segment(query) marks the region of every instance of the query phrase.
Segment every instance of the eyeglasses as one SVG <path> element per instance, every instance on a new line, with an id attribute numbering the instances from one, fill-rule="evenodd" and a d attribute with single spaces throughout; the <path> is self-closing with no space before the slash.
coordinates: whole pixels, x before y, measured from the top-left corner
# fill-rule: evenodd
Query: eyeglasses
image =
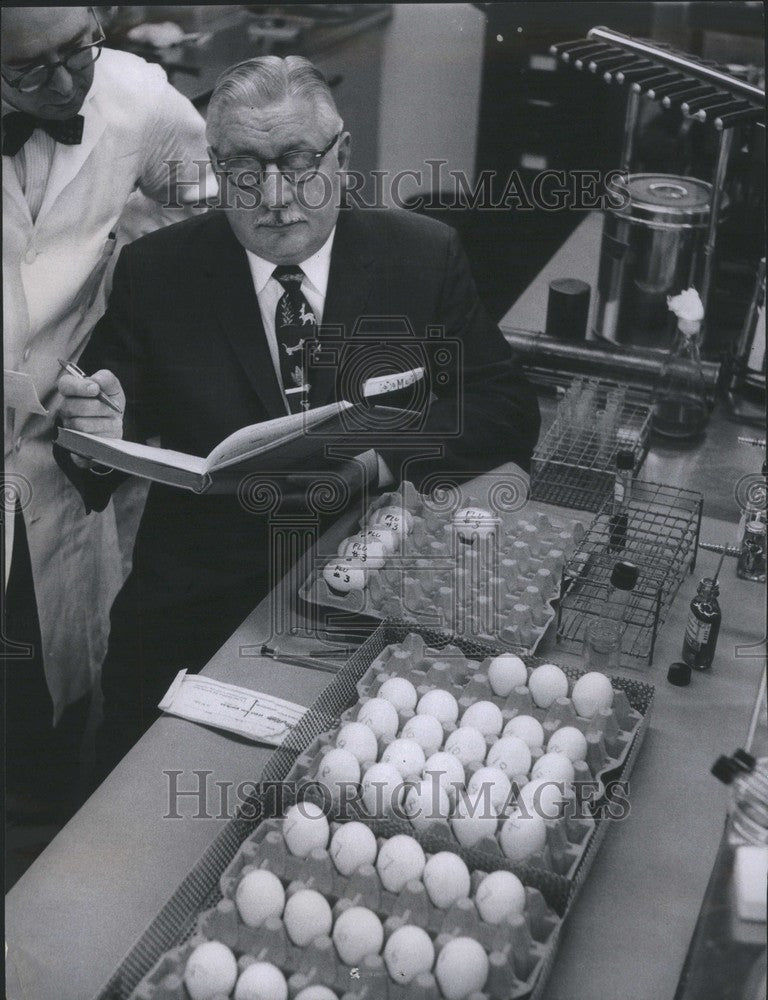
<path id="1" fill-rule="evenodd" d="M 61 60 L 32 67 L 26 70 L 14 79 L 9 78 L 6 74 L 2 73 L 3 79 L 13 88 L 23 93 L 32 93 L 41 89 L 48 85 L 57 69 L 62 66 L 73 74 L 84 71 L 99 58 L 106 38 L 95 14 L 91 11 L 96 22 L 99 37 L 87 45 L 72 50 Z"/>
<path id="2" fill-rule="evenodd" d="M 269 163 L 273 163 L 286 181 L 292 185 L 306 182 L 318 173 L 322 160 L 339 139 L 342 133 L 338 132 L 323 150 L 318 151 L 310 150 L 297 150 L 289 151 L 270 161 L 264 161 L 249 155 L 237 155 L 224 160 L 213 158 L 213 162 L 221 173 L 226 175 L 233 184 L 241 188 L 257 187 L 263 180 Z"/>

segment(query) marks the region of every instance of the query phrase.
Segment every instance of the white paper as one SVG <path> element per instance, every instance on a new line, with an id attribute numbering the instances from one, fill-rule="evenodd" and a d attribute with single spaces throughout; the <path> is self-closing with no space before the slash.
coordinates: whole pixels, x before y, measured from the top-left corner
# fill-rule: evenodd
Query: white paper
<path id="1" fill-rule="evenodd" d="M 197 675 L 189 675 L 182 669 L 177 675 L 158 707 L 163 711 L 173 715 L 240 735 L 255 741 L 279 746 L 285 737 L 298 723 L 306 711 L 304 706 L 265 694 Z"/>
<path id="2" fill-rule="evenodd" d="M 39 398 L 35 384 L 29 374 L 11 370 L 4 369 L 4 406 L 15 410 L 21 414 L 34 414 L 47 415 L 47 411 L 43 406 Z"/>

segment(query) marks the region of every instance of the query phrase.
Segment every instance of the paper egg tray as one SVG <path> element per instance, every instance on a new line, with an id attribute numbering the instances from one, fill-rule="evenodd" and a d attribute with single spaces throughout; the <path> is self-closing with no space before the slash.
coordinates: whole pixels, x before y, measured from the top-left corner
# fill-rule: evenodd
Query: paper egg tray
<path id="1" fill-rule="evenodd" d="M 420 496 L 408 481 L 395 492 L 386 493 L 373 502 L 359 524 L 361 531 L 369 526 L 378 508 L 396 506 L 413 514 L 413 529 L 381 569 L 370 569 L 366 589 L 340 594 L 330 589 L 321 572 L 332 556 L 324 557 L 299 590 L 300 597 L 310 605 L 326 609 L 332 621 L 332 610 L 348 612 L 356 622 L 373 624 L 387 618 L 407 620 L 487 641 L 502 641 L 506 647 L 533 652 L 556 615 L 552 604 L 559 596 L 562 566 L 573 554 L 586 531 L 582 522 L 530 503 L 512 513 L 495 510 L 501 520 L 496 540 L 478 537 L 469 545 L 460 540 L 451 520 L 459 506 L 483 507 L 483 502 L 470 495 L 446 507 Z"/>
<path id="2" fill-rule="evenodd" d="M 384 926 L 386 940 L 397 927 L 416 924 L 431 936 L 436 951 L 453 936 L 469 936 L 480 942 L 489 957 L 490 971 L 483 993 L 473 994 L 473 1000 L 514 1000 L 530 995 L 555 946 L 561 923 L 537 889 L 527 886 L 523 919 L 491 925 L 481 919 L 472 900 L 483 876 L 479 871 L 472 875 L 470 897 L 442 910 L 431 902 L 420 880 L 408 883 L 399 894 L 385 890 L 373 865 L 364 865 L 351 877 L 338 873 L 326 849 L 315 848 L 306 859 L 290 854 L 281 833 L 282 819 L 266 820 L 242 846 L 221 879 L 222 900 L 201 915 L 190 941 L 164 955 L 134 992 L 134 1000 L 190 1000 L 182 979 L 191 950 L 204 941 L 217 940 L 233 950 L 241 970 L 252 961 L 268 961 L 280 968 L 288 981 L 291 996 L 310 984 L 324 984 L 346 1000 L 439 1000 L 443 996 L 432 974 L 425 974 L 406 986 L 394 983 L 389 977 L 381 954 L 369 955 L 353 970 L 338 958 L 331 937 L 320 936 L 306 947 L 296 947 L 291 941 L 280 918 L 273 917 L 257 928 L 247 926 L 240 918 L 233 898 L 242 875 L 254 868 L 268 869 L 280 879 L 287 895 L 299 888 L 314 889 L 326 897 L 335 918 L 349 906 L 363 906 L 375 912 Z"/>

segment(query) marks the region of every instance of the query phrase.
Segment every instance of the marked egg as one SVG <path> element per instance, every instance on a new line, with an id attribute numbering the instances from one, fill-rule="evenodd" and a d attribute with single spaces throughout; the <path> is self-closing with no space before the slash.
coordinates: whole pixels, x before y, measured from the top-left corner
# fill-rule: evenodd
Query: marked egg
<path id="1" fill-rule="evenodd" d="M 404 792 L 403 777 L 398 769 L 392 764 L 380 762 L 373 764 L 365 771 L 362 781 L 362 802 L 369 815 L 381 817 L 386 815 L 399 806 Z"/>
<path id="2" fill-rule="evenodd" d="M 363 703 L 357 715 L 357 721 L 370 727 L 377 738 L 384 736 L 394 737 L 399 727 L 399 720 L 397 712 L 392 703 L 383 698 L 376 697 Z"/>
<path id="3" fill-rule="evenodd" d="M 482 920 L 490 924 L 498 924 L 512 916 L 523 915 L 526 899 L 524 885 L 515 874 L 507 871 L 496 871 L 485 876 L 479 885 L 474 897 L 478 912 Z"/>
<path id="4" fill-rule="evenodd" d="M 430 756 L 425 763 L 422 773 L 425 777 L 434 775 L 453 801 L 457 789 L 463 787 L 465 782 L 465 773 L 463 765 L 455 755 L 445 751 L 441 751 Z"/>
<path id="5" fill-rule="evenodd" d="M 446 909 L 458 900 L 469 897 L 471 886 L 470 872 L 464 862 L 455 852 L 443 851 L 435 854 L 428 859 L 423 874 L 423 882 L 428 895 L 433 904 L 441 909 Z"/>
<path id="6" fill-rule="evenodd" d="M 247 872 L 238 884 L 235 895 L 235 900 L 238 911 L 244 923 L 252 927 L 260 926 L 270 916 L 282 916 L 285 903 L 285 894 L 282 884 L 275 874 L 264 869 Z"/>
<path id="7" fill-rule="evenodd" d="M 556 751 L 544 753 L 535 763 L 531 771 L 531 779 L 544 778 L 549 778 L 559 781 L 570 782 L 574 780 L 575 772 L 572 761 L 565 755 Z"/>
<path id="8" fill-rule="evenodd" d="M 308 946 L 317 936 L 326 936 L 330 934 L 333 921 L 331 908 L 325 897 L 315 890 L 301 889 L 288 898 L 284 911 L 283 920 L 287 934 L 294 944 L 301 947 Z"/>
<path id="9" fill-rule="evenodd" d="M 392 741 L 385 749 L 381 757 L 381 762 L 393 765 L 403 777 L 421 773 L 426 760 L 424 749 L 414 740 L 400 738 Z"/>
<path id="10" fill-rule="evenodd" d="M 347 723 L 341 728 L 336 740 L 336 746 L 351 753 L 362 764 L 376 761 L 378 754 L 378 744 L 376 736 L 370 726 L 356 721 Z"/>
<path id="11" fill-rule="evenodd" d="M 392 933 L 385 945 L 383 955 L 388 974 L 393 981 L 399 984 L 407 985 L 422 972 L 430 972 L 434 963 L 434 947 L 428 934 L 420 927 L 408 925 L 399 928 Z"/>
<path id="12" fill-rule="evenodd" d="M 385 564 L 387 554 L 381 542 L 372 540 L 365 541 L 350 537 L 342 547 L 339 554 L 345 558 L 354 560 L 368 568 L 377 569 L 382 568 Z"/>
<path id="13" fill-rule="evenodd" d="M 525 815 L 515 809 L 502 825 L 499 835 L 499 841 L 504 855 L 513 862 L 521 862 L 542 850 L 546 842 L 546 828 L 544 820 L 538 814 L 532 813 Z"/>
<path id="14" fill-rule="evenodd" d="M 332 590 L 342 593 L 353 591 L 362 591 L 366 585 L 366 575 L 365 566 L 358 561 L 345 558 L 328 563 L 323 570 L 323 577 L 325 581 Z"/>
<path id="15" fill-rule="evenodd" d="M 348 965 L 358 965 L 366 956 L 380 953 L 383 944 L 384 936 L 383 926 L 377 915 L 366 907 L 351 907 L 339 915 L 333 928 L 332 939 L 337 952 L 341 960 Z"/>
<path id="16" fill-rule="evenodd" d="M 573 688 L 572 698 L 574 706 L 579 716 L 586 718 L 591 718 L 597 714 L 600 709 L 612 707 L 614 694 L 610 679 L 605 675 L 598 672 L 589 672 L 579 678 Z"/>
<path id="17" fill-rule="evenodd" d="M 343 796 L 352 797 L 352 788 L 360 782 L 360 763 L 354 755 L 346 749 L 334 748 L 322 756 L 317 773 L 317 780 L 328 788 L 334 801 Z"/>
<path id="18" fill-rule="evenodd" d="M 487 955 L 481 944 L 473 938 L 465 937 L 457 937 L 447 942 L 439 952 L 435 968 L 435 975 L 445 1000 L 464 1000 L 474 993 L 482 991 L 488 977 L 489 963 Z"/>
<path id="19" fill-rule="evenodd" d="M 587 741 L 582 731 L 573 726 L 564 726 L 554 732 L 549 741 L 547 748 L 547 752 L 558 752 L 564 754 L 573 762 L 585 760 L 587 749 Z"/>
<path id="20" fill-rule="evenodd" d="M 461 795 L 458 799 L 454 814 L 450 821 L 453 834 L 460 845 L 466 847 L 470 847 L 475 845 L 484 838 L 494 838 L 498 827 L 498 817 L 494 812 L 485 808 L 482 801 L 476 801 L 472 798 L 467 799 L 467 795 Z"/>
<path id="21" fill-rule="evenodd" d="M 449 735 L 445 743 L 445 750 L 456 756 L 461 763 L 465 766 L 473 762 L 484 760 L 487 748 L 483 734 L 476 728 L 463 724 Z"/>
<path id="22" fill-rule="evenodd" d="M 509 776 L 526 775 L 530 769 L 532 759 L 531 750 L 527 743 L 518 736 L 505 735 L 492 744 L 488 751 L 486 762 L 489 766 L 498 768 Z"/>
<path id="23" fill-rule="evenodd" d="M 518 797 L 518 807 L 521 812 L 535 813 L 547 820 L 556 818 L 560 815 L 562 802 L 568 791 L 568 783 L 564 781 L 547 777 L 535 777 L 520 790 Z"/>
<path id="24" fill-rule="evenodd" d="M 397 711 L 412 711 L 417 705 L 418 695 L 413 684 L 405 678 L 399 677 L 394 677 L 386 680 L 381 686 L 377 693 L 377 697 L 391 702 Z"/>
<path id="25" fill-rule="evenodd" d="M 302 990 L 296 995 L 295 1000 L 338 1000 L 337 994 L 327 987 L 320 985 L 312 985 Z"/>
<path id="26" fill-rule="evenodd" d="M 304 858 L 308 856 L 314 848 L 325 848 L 328 842 L 330 831 L 328 821 L 321 808 L 313 803 L 306 801 L 290 807 L 286 812 L 282 827 L 283 836 L 290 852 L 296 856 Z"/>
<path id="27" fill-rule="evenodd" d="M 492 809 L 498 814 L 504 808 L 511 796 L 511 781 L 504 772 L 498 768 L 490 766 L 479 768 L 470 779 L 467 786 L 467 790 L 474 801 L 480 797 L 480 801 L 489 802 Z"/>
<path id="28" fill-rule="evenodd" d="M 433 716 L 422 714 L 417 714 L 408 720 L 401 733 L 403 738 L 415 741 L 420 745 L 427 756 L 437 752 L 442 745 L 444 737 L 444 731 L 438 719 Z"/>
<path id="29" fill-rule="evenodd" d="M 560 667 L 554 664 L 547 663 L 536 667 L 532 672 L 527 684 L 535 703 L 539 708 L 548 708 L 558 697 L 566 697 L 568 693 L 568 681 L 567 677 Z"/>
<path id="30" fill-rule="evenodd" d="M 372 526 L 380 526 L 389 530 L 396 535 L 408 534 L 412 531 L 413 525 L 413 516 L 406 508 L 390 506 L 380 508 L 374 512 L 373 516 L 370 522 Z"/>
<path id="31" fill-rule="evenodd" d="M 511 654 L 503 654 L 494 658 L 488 666 L 488 676 L 490 685 L 496 696 L 507 697 L 516 687 L 526 685 L 528 676 L 525 664 L 519 657 Z"/>
<path id="32" fill-rule="evenodd" d="M 282 972 L 274 964 L 267 962 L 254 962 L 246 967 L 238 978 L 234 994 L 234 1000 L 288 1000 L 288 985 Z"/>
<path id="33" fill-rule="evenodd" d="M 500 523 L 500 519 L 491 512 L 482 508 L 468 507 L 457 511 L 453 518 L 452 523 L 459 537 L 466 540 L 471 540 L 475 537 L 485 538 L 495 533 Z"/>
<path id="34" fill-rule="evenodd" d="M 544 731 L 540 722 L 532 716 L 528 715 L 518 715 L 508 722 L 503 731 L 503 736 L 516 736 L 523 740 L 532 750 L 542 746 L 544 738 Z"/>
<path id="35" fill-rule="evenodd" d="M 443 726 L 455 724 L 459 715 L 459 706 L 455 697 L 448 691 L 437 688 L 427 692 L 420 698 L 416 710 L 417 714 L 429 715 L 438 719 Z"/>
<path id="36" fill-rule="evenodd" d="M 331 838 L 329 849 L 330 856 L 336 868 L 342 875 L 349 876 L 355 872 L 364 864 L 374 864 L 378 849 L 375 836 L 370 828 L 359 822 L 350 822 L 342 825 L 337 829 Z"/>
<path id="37" fill-rule="evenodd" d="M 424 851 L 415 839 L 406 835 L 399 834 L 384 841 L 379 851 L 376 863 L 376 870 L 385 889 L 391 892 L 400 892 L 409 880 L 421 878 L 426 862 Z"/>
<path id="38" fill-rule="evenodd" d="M 478 701 L 468 707 L 461 718 L 461 725 L 473 727 L 480 731 L 485 736 L 496 736 L 502 731 L 503 721 L 501 710 L 493 703 L 489 701 Z"/>
<path id="39" fill-rule="evenodd" d="M 237 963 L 234 955 L 230 949 L 220 942 L 210 941 L 198 945 L 192 952 L 187 960 L 184 975 L 184 983 L 191 1000 L 211 1000 L 218 994 L 230 995 L 237 979 Z"/>
<path id="40" fill-rule="evenodd" d="M 432 823 L 448 818 L 451 810 L 451 803 L 447 793 L 436 778 L 430 777 L 413 784 L 406 793 L 403 805 L 403 811 L 416 831 L 425 831 Z"/>

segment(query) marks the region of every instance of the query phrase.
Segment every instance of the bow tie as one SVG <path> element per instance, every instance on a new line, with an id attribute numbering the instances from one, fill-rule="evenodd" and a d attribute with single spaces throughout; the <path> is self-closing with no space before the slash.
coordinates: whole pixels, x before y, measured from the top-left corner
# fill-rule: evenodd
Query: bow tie
<path id="1" fill-rule="evenodd" d="M 15 156 L 37 128 L 42 129 L 56 141 L 66 145 L 76 145 L 81 143 L 84 123 L 84 117 L 79 114 L 65 120 L 49 120 L 38 118 L 25 112 L 12 112 L 5 115 L 2 119 L 3 134 L 2 139 L 2 156 Z"/>

